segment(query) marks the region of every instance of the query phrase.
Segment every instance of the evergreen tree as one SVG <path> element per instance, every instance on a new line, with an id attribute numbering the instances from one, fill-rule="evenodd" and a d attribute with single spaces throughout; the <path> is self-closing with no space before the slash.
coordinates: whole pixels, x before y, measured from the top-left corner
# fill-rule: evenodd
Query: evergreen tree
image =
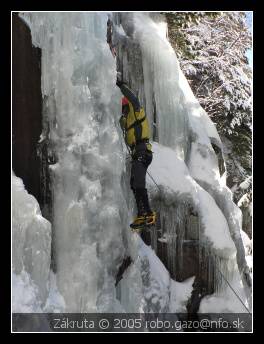
<path id="1" fill-rule="evenodd" d="M 228 177 L 227 182 L 230 187 L 237 185 L 244 181 L 251 173 L 251 127 L 252 111 L 251 92 L 252 76 L 246 53 L 251 46 L 251 35 L 246 23 L 246 16 L 244 12 L 217 12 L 213 13 L 203 12 L 186 13 L 166 13 L 168 25 L 169 38 L 177 54 L 181 67 L 191 86 L 194 93 L 203 107 L 216 125 L 219 133 L 226 147 Z"/>

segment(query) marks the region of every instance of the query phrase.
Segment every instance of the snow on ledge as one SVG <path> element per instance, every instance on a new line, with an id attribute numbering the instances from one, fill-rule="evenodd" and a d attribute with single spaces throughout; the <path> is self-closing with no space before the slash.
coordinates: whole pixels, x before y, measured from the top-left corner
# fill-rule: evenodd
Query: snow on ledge
<path id="1" fill-rule="evenodd" d="M 165 202 L 171 199 L 170 195 L 173 195 L 173 198 L 179 200 L 180 199 L 189 200 L 196 208 L 200 216 L 204 229 L 204 235 L 208 240 L 212 242 L 214 249 L 218 251 L 217 255 L 230 258 L 236 254 L 236 249 L 230 234 L 228 225 L 225 217 L 215 202 L 212 196 L 202 188 L 190 175 L 188 169 L 183 160 L 179 159 L 176 153 L 173 149 L 166 147 L 154 142 L 153 145 L 153 160 L 148 170 L 151 176 L 159 186 L 157 187 L 148 175 L 147 178 L 148 187 L 152 195 L 155 195 L 162 190 L 162 196 Z"/>

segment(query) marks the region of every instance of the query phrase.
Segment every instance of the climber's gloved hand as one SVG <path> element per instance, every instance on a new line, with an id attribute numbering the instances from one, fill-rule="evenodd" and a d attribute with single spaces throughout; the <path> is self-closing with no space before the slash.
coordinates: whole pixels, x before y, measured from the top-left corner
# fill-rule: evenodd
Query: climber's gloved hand
<path id="1" fill-rule="evenodd" d="M 116 84 L 118 87 L 122 87 L 120 86 L 124 83 L 122 79 L 123 79 L 122 76 L 123 75 L 119 72 L 117 72 L 116 80 Z"/>

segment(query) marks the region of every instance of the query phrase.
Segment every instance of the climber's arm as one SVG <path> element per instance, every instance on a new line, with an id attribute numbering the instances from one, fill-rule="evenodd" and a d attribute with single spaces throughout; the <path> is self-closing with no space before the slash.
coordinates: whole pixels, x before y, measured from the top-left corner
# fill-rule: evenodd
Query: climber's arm
<path id="1" fill-rule="evenodd" d="M 134 109 L 134 111 L 140 111 L 140 103 L 138 98 L 126 84 L 123 83 L 119 86 L 122 93 L 131 103 Z"/>

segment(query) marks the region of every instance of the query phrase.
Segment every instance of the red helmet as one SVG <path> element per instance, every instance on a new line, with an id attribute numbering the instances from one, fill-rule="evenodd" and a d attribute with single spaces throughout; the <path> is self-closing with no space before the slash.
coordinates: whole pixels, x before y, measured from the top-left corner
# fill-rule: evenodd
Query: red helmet
<path id="1" fill-rule="evenodd" d="M 128 99 L 126 97 L 122 97 L 122 106 L 129 104 L 128 103 Z"/>

